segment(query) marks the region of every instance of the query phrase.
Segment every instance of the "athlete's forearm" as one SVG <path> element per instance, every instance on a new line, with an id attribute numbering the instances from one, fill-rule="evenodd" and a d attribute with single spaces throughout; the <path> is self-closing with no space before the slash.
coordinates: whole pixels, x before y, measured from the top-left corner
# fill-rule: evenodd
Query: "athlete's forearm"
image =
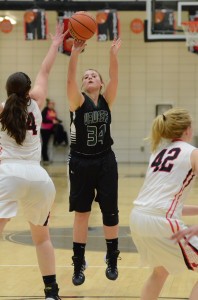
<path id="1" fill-rule="evenodd" d="M 41 65 L 41 69 L 47 74 L 49 74 L 52 67 L 54 63 L 58 53 L 58 45 L 55 45 L 52 43 Z"/>
<path id="2" fill-rule="evenodd" d="M 70 58 L 68 68 L 68 81 L 71 81 L 76 80 L 77 69 L 78 59 L 79 54 L 78 53 L 74 51 L 73 53 L 72 51 Z"/>
<path id="3" fill-rule="evenodd" d="M 110 53 L 110 60 L 109 71 L 109 75 L 110 79 L 113 79 L 114 81 L 118 81 L 118 60 L 117 55 L 113 54 L 115 53 Z"/>
<path id="4" fill-rule="evenodd" d="M 184 205 L 183 209 L 182 210 L 182 215 L 185 216 L 189 216 L 198 215 L 198 206 L 194 205 Z"/>

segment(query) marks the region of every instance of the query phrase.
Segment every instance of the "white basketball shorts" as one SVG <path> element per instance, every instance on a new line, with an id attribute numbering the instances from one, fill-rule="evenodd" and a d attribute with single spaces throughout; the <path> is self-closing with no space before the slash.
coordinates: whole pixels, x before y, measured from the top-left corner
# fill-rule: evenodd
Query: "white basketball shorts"
<path id="1" fill-rule="evenodd" d="M 153 268 L 156 267 L 163 266 L 169 273 L 173 274 L 182 272 L 187 269 L 192 270 L 198 272 L 198 237 L 196 236 L 192 237 L 187 245 L 184 238 L 180 243 L 176 243 L 170 239 L 173 233 L 169 221 L 175 222 L 175 220 L 167 220 L 163 215 L 158 215 L 154 212 L 150 212 L 141 210 L 136 208 L 133 208 L 130 215 L 130 226 L 131 230 L 132 238 L 135 244 L 140 255 L 141 263 L 142 267 L 148 266 Z M 179 228 L 177 229 L 184 229 L 188 227 L 182 222 L 182 220 L 177 220 Z"/>
<path id="2" fill-rule="evenodd" d="M 53 183 L 51 179 L 45 169 L 41 167 L 39 162 L 34 161 L 16 160 L 4 160 L 0 162 L 0 218 L 11 218 L 16 216 L 18 208 L 19 202 L 24 212 L 24 215 L 27 220 L 35 225 L 46 225 L 47 220 L 53 203 L 55 198 L 55 188 Z"/>

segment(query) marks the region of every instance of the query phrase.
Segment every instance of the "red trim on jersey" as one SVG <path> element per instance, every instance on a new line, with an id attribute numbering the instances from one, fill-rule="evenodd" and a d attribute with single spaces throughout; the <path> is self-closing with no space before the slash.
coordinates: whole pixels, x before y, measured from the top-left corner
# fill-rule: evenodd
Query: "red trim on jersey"
<path id="1" fill-rule="evenodd" d="M 178 223 L 177 220 L 174 220 L 172 221 L 171 219 L 167 218 L 167 220 L 169 223 L 173 233 L 175 233 L 174 224 L 173 226 L 173 221 L 174 221 L 176 225 L 176 231 L 179 231 L 180 228 Z"/>
<path id="2" fill-rule="evenodd" d="M 192 171 L 192 168 L 188 173 L 186 177 L 183 182 L 183 184 L 180 190 L 175 196 L 169 209 L 167 213 L 166 214 L 166 218 L 172 218 L 173 215 L 175 211 L 179 201 L 179 199 L 182 195 L 185 188 L 189 185 L 192 180 L 194 176 L 194 175 Z"/>
<path id="3" fill-rule="evenodd" d="M 177 220 L 171 219 L 174 213 L 179 202 L 179 198 L 181 197 L 183 193 L 185 188 L 189 185 L 192 180 L 194 176 L 194 175 L 191 168 L 188 173 L 186 177 L 183 182 L 183 185 L 180 190 L 175 196 L 173 200 L 169 209 L 166 214 L 166 218 L 170 225 L 172 232 L 174 233 L 178 231 L 179 231 L 180 228 L 178 223 Z"/>
<path id="4" fill-rule="evenodd" d="M 173 138 L 172 142 L 180 141 L 184 141 L 182 139 L 178 138 L 174 139 Z"/>
<path id="5" fill-rule="evenodd" d="M 189 249 L 186 248 L 188 247 L 190 248 L 190 251 L 194 252 L 197 257 L 198 255 L 198 251 L 193 245 L 188 242 L 186 242 L 186 237 L 184 237 L 184 239 L 186 243 L 186 245 L 184 244 L 183 246 L 181 242 L 178 243 L 181 249 L 182 253 L 184 257 L 185 262 L 188 268 L 188 269 L 193 270 L 197 270 L 198 264 L 197 262 L 193 261 L 193 257 L 190 256 L 190 252 L 188 255 L 187 249 L 189 252 Z"/>
<path id="6" fill-rule="evenodd" d="M 184 238 L 186 245 L 184 243 L 182 246 L 182 242 L 178 242 L 178 244 L 181 250 L 184 260 L 185 263 L 188 269 L 193 270 L 198 270 L 198 262 L 192 260 L 196 260 L 191 253 L 192 252 L 194 252 L 196 257 L 197 255 L 198 257 L 198 251 L 193 245 L 188 242 L 186 237 L 184 237 Z M 167 219 L 169 223 L 173 233 L 174 233 L 180 230 L 180 228 L 179 224 L 177 220 L 172 220 L 168 218 Z M 175 232 L 174 226 L 174 222 L 176 225 L 176 230 Z"/>

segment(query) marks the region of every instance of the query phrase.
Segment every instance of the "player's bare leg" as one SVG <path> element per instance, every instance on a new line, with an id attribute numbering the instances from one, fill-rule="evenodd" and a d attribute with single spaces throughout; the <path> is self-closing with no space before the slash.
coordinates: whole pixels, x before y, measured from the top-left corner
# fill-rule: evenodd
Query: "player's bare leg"
<path id="1" fill-rule="evenodd" d="M 0 218 L 0 235 L 1 235 L 3 231 L 5 226 L 6 226 L 7 222 L 11 220 L 8 218 Z"/>
<path id="2" fill-rule="evenodd" d="M 166 280 L 169 274 L 164 267 L 160 266 L 155 268 L 150 276 L 147 280 L 143 288 L 141 296 L 141 300 L 157 300 L 159 295 Z M 193 300 L 196 298 L 192 298 Z"/>
<path id="3" fill-rule="evenodd" d="M 189 300 L 197 300 L 198 298 L 198 283 L 197 281 L 193 288 L 190 296 Z"/>

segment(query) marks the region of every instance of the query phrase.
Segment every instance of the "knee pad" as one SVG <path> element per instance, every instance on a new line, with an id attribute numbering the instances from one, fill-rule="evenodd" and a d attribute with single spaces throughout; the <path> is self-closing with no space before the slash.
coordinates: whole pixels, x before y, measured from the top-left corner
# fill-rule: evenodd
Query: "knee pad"
<path id="1" fill-rule="evenodd" d="M 106 226 L 114 226 L 118 224 L 119 222 L 118 212 L 113 212 L 115 213 L 104 213 L 102 214 L 103 218 L 103 224 Z"/>

